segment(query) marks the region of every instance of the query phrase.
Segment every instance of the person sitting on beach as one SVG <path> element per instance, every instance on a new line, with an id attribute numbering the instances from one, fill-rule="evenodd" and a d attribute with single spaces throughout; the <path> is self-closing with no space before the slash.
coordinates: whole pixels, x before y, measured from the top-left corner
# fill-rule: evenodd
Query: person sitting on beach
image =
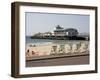
<path id="1" fill-rule="evenodd" d="M 32 55 L 35 55 L 35 53 L 36 52 L 32 51 Z"/>
<path id="2" fill-rule="evenodd" d="M 30 57 L 34 56 L 38 56 L 39 54 L 40 53 L 34 50 L 32 50 L 30 54 Z"/>
<path id="3" fill-rule="evenodd" d="M 34 45 L 30 44 L 29 46 L 32 47 L 36 47 L 35 43 Z"/>

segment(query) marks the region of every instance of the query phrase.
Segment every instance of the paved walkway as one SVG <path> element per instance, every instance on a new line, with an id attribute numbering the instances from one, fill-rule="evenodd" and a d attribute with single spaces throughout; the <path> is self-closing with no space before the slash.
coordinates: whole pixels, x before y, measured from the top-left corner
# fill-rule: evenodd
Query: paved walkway
<path id="1" fill-rule="evenodd" d="M 57 58 L 53 57 L 49 57 L 45 58 L 34 59 L 26 60 L 26 67 L 35 67 L 39 66 L 37 67 L 42 66 L 50 66 L 63 65 L 76 65 L 85 64 L 89 64 L 89 54 L 84 54 L 82 55 L 78 55 L 70 56 L 66 55 L 68 56 L 55 57 Z"/>

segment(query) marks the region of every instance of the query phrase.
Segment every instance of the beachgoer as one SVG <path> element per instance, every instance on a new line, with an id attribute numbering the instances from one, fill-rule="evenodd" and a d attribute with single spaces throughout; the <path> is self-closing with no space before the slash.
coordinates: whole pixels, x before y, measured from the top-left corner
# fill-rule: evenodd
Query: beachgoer
<path id="1" fill-rule="evenodd" d="M 29 57 L 30 56 L 29 53 L 29 48 L 26 53 L 26 56 Z"/>
<path id="2" fill-rule="evenodd" d="M 36 52 L 32 51 L 32 55 L 36 54 L 34 53 Z"/>

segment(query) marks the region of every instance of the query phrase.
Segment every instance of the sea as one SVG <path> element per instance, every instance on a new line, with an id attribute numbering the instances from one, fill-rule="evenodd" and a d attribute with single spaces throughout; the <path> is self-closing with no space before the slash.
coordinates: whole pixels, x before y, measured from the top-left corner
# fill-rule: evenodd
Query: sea
<path id="1" fill-rule="evenodd" d="M 40 45 L 53 44 L 70 44 L 77 43 L 75 44 L 82 42 L 87 42 L 88 44 L 88 41 L 80 40 L 55 40 L 43 39 L 33 39 L 28 36 L 26 36 L 26 44 L 29 44 Z"/>

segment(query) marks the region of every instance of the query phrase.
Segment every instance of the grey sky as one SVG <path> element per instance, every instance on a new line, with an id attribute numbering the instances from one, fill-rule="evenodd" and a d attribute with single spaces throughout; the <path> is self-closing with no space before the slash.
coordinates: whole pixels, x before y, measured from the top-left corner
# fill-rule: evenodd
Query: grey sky
<path id="1" fill-rule="evenodd" d="M 25 14 L 25 18 L 26 22 L 25 20 L 26 27 L 25 31 L 26 29 L 26 35 L 32 35 L 38 32 L 44 32 L 53 31 L 55 27 L 55 26 L 59 25 L 63 27 L 64 28 L 76 28 L 79 32 L 80 33 L 85 33 L 83 32 L 88 33 L 89 31 L 89 15 L 82 15 L 68 14 L 58 14 L 44 13 L 36 13 L 26 12 Z"/>

